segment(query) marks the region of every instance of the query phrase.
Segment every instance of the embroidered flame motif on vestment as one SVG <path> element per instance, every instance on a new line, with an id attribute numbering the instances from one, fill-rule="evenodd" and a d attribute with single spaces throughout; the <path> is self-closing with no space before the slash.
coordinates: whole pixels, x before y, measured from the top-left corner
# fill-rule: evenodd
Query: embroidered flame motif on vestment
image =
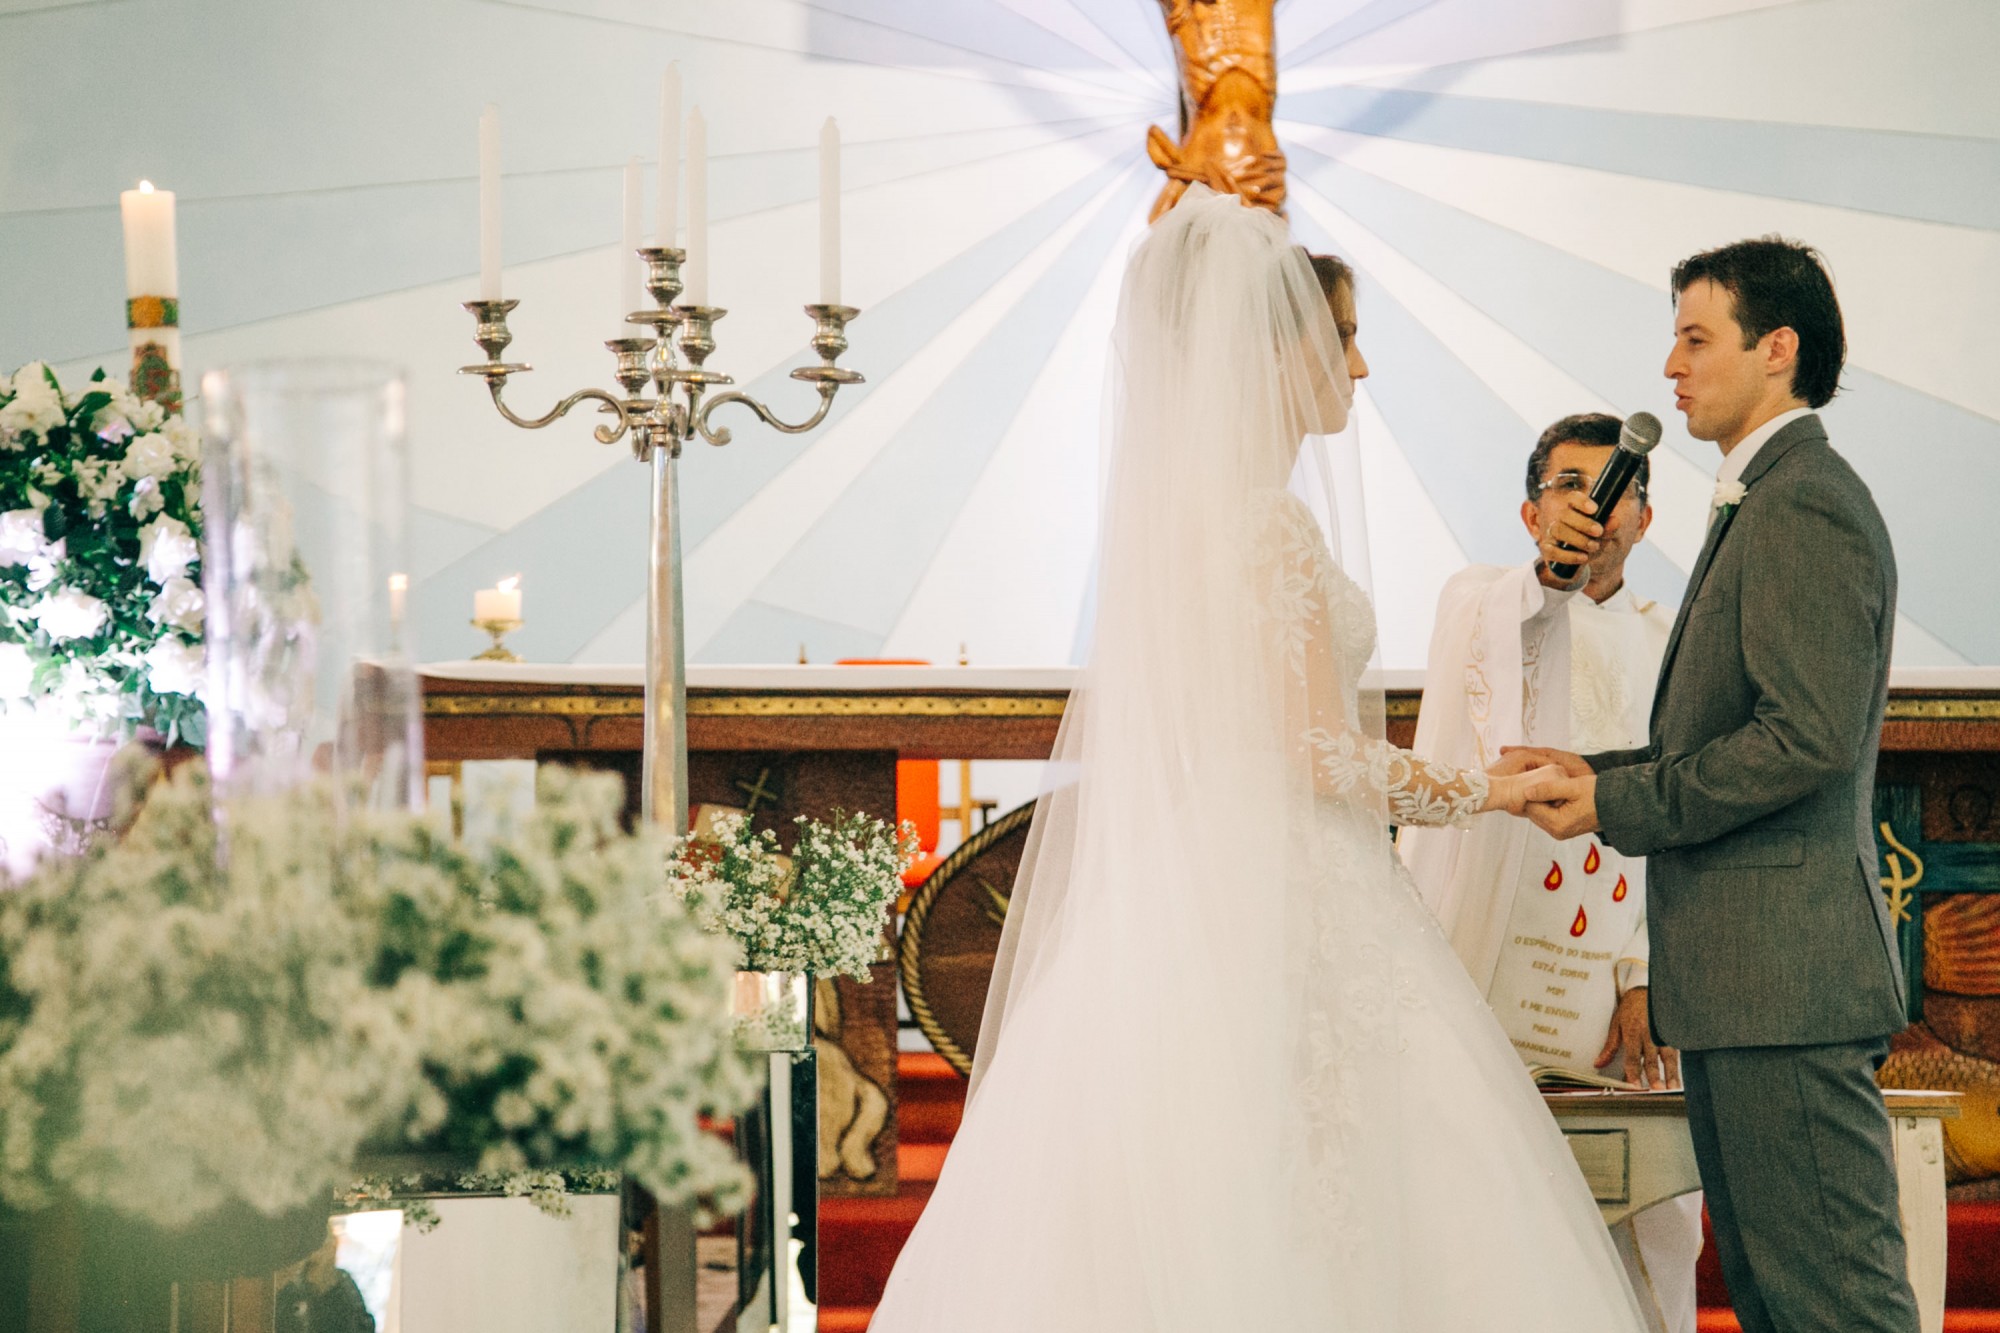
<path id="1" fill-rule="evenodd" d="M 1585 910 L 1580 906 L 1571 926 L 1569 932 L 1572 937 L 1580 937 L 1585 933 L 1588 923 Z"/>
<path id="2" fill-rule="evenodd" d="M 1596 873 L 1601 865 L 1601 859 L 1598 847 L 1593 843 L 1589 849 L 1583 864 L 1583 870 L 1587 875 Z"/>
<path id="3" fill-rule="evenodd" d="M 1563 882 L 1562 870 L 1559 863 L 1552 862 L 1551 868 L 1543 883 L 1546 890 L 1553 891 L 1559 890 Z"/>
<path id="4" fill-rule="evenodd" d="M 1626 877 L 1621 874 L 1612 893 L 1612 899 L 1615 903 L 1624 901 L 1629 891 Z"/>

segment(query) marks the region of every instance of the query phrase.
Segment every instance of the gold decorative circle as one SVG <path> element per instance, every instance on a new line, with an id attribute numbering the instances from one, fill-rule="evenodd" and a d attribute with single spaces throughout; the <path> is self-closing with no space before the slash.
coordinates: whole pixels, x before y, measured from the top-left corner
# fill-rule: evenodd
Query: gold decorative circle
<path id="1" fill-rule="evenodd" d="M 927 988 L 926 965 L 966 971 L 968 954 L 962 946 L 971 923 L 982 914 L 991 921 L 990 907 L 997 897 L 1004 918 L 1005 896 L 998 895 L 990 877 L 976 875 L 975 865 L 990 856 L 1000 857 L 1009 894 L 1036 805 L 1032 801 L 999 818 L 957 848 L 926 880 L 916 892 L 906 912 L 898 941 L 898 964 L 909 1009 L 935 1050 L 963 1075 L 970 1075 L 978 1027 L 976 1017 L 968 1021 L 966 991 L 975 990 L 982 1005 L 994 958 L 977 936 L 969 956 L 975 960 L 984 951 L 983 975 L 955 977 L 954 996 L 933 996 Z M 945 929 L 958 937 L 932 941 L 935 946 L 926 954 L 927 927 L 942 904 L 949 916 Z M 993 920 L 992 949 L 998 950 L 999 921 Z M 940 951 L 959 943 L 962 947 L 947 958 Z M 982 906 L 971 894 L 987 894 L 988 903 Z M 953 1012 L 939 1014 L 941 1005 Z"/>

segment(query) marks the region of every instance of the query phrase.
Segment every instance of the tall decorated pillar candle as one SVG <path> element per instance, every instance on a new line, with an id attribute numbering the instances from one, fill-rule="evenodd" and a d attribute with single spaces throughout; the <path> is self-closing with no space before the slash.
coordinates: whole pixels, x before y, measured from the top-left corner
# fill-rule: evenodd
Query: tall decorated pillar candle
<path id="1" fill-rule="evenodd" d="M 155 189 L 150 181 L 142 181 L 138 188 L 120 193 L 126 267 L 127 321 L 132 352 L 131 387 L 135 395 L 158 402 L 169 412 L 178 412 L 181 404 L 177 255 L 174 193 Z"/>

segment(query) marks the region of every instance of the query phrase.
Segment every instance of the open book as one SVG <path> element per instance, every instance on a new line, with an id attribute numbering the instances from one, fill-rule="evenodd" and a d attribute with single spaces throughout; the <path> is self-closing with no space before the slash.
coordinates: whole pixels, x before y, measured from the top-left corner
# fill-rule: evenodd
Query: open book
<path id="1" fill-rule="evenodd" d="M 1642 1085 L 1592 1072 L 1587 1072 L 1537 1063 L 1527 1067 L 1537 1089 L 1549 1091 L 1605 1090 L 1638 1092 L 1646 1090 Z"/>

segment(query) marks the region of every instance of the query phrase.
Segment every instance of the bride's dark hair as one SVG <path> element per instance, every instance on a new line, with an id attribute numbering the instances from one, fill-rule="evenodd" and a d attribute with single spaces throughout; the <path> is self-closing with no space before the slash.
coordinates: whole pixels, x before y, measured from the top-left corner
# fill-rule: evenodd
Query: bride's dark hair
<path id="1" fill-rule="evenodd" d="M 1352 286 L 1354 278 L 1353 270 L 1347 262 L 1337 256 L 1313 253 L 1300 246 L 1300 251 L 1307 259 L 1321 288 L 1323 295 L 1330 299 L 1342 282 Z"/>

